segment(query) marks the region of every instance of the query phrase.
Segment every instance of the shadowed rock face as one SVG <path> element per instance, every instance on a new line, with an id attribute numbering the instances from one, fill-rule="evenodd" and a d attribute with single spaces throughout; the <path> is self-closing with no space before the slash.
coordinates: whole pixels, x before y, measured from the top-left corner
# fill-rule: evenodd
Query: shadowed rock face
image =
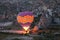
<path id="1" fill-rule="evenodd" d="M 15 0 L 0 0 L 1 2 L 1 4 L 5 5 L 7 7 L 7 11 L 8 9 L 10 12 L 14 11 L 15 12 L 19 11 L 17 12 L 22 11 L 29 11 L 27 10 L 32 11 L 33 11 L 35 15 L 41 14 L 42 10 L 42 7 L 45 6 L 48 8 L 54 8 L 58 2 L 58 0 L 56 4 L 56 1 L 52 0 L 17 0 L 19 1 Z M 11 10 L 12 10 L 13 11 L 11 11 Z"/>
<path id="2" fill-rule="evenodd" d="M 20 11 L 28 11 L 26 10 L 32 11 L 37 15 L 41 13 L 42 9 L 40 9 L 44 6 L 48 7 L 49 8 L 54 8 L 58 2 L 58 0 L 56 4 L 56 1 L 52 0 L 17 0 L 19 1 L 15 0 L 0 0 L 2 3 L 3 4 L 8 7 L 8 10 L 11 12 L 10 10 L 13 10 L 11 11 L 15 10 L 19 12 Z M 7 5 L 5 5 L 5 4 L 6 4 Z"/>
<path id="3" fill-rule="evenodd" d="M 15 5 L 18 4 L 16 5 L 22 8 L 22 11 L 27 10 L 31 10 L 38 9 L 38 7 L 42 6 L 40 5 L 48 4 L 48 2 L 50 6 L 52 6 L 51 2 L 49 2 L 54 0 L 45 1 L 43 0 L 17 0 L 19 1 L 15 0 L 0 0 L 3 4 L 4 3 L 8 2 Z M 56 1 L 52 2 L 55 3 L 55 2 Z M 51 5 L 50 5 L 50 4 L 51 4 Z"/>
<path id="4" fill-rule="evenodd" d="M 0 14 L 3 14 L 9 18 L 4 18 L 10 21 L 12 20 L 13 21 L 16 20 L 16 16 L 14 14 L 16 14 L 17 16 L 18 12 L 21 12 L 21 11 L 31 11 L 34 12 L 34 14 L 35 16 L 38 17 L 38 15 L 44 13 L 45 14 L 46 12 L 43 12 L 43 11 L 46 11 L 47 9 L 49 9 L 49 8 L 53 10 L 56 10 L 57 11 L 57 13 L 60 13 L 58 12 L 59 11 L 59 7 L 58 6 L 59 5 L 59 0 L 18 0 L 18 1 L 17 0 L 0 0 Z M 1 6 L 3 7 L 1 8 Z M 48 20 L 50 20 L 50 18 Z M 45 7 L 43 8 L 43 7 Z M 45 10 L 44 9 L 45 8 Z M 10 15 L 10 14 L 12 14 Z M 47 23 L 47 24 L 49 24 Z M 5 9 L 5 10 L 4 9 Z M 58 10 L 58 11 L 57 10 Z M 5 14 L 6 13 L 6 14 Z M 8 15 L 8 16 L 7 15 Z"/>

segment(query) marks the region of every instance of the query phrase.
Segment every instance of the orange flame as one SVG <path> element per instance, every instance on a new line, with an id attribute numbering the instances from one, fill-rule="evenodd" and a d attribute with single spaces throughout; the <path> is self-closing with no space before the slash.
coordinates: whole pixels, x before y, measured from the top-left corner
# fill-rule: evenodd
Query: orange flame
<path id="1" fill-rule="evenodd" d="M 23 28 L 26 32 L 29 28 L 29 25 L 28 27 L 24 26 Z"/>

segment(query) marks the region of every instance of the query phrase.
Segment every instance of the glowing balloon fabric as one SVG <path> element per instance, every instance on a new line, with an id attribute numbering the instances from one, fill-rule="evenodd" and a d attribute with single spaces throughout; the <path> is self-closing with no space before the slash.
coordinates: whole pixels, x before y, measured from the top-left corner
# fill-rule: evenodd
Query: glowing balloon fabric
<path id="1" fill-rule="evenodd" d="M 33 18 L 35 17 L 28 15 L 24 16 L 19 16 L 17 17 L 18 23 L 23 23 L 24 24 L 28 22 L 31 23 L 33 22 Z"/>
<path id="2" fill-rule="evenodd" d="M 33 13 L 31 12 L 20 12 L 17 17 L 18 24 L 19 23 L 24 23 L 22 24 L 28 23 L 26 22 L 32 23 L 34 19 Z"/>
<path id="3" fill-rule="evenodd" d="M 34 19 L 33 13 L 28 11 L 24 11 L 26 12 L 20 12 L 17 17 L 18 24 L 19 22 L 21 26 L 25 26 L 26 27 L 30 26 Z"/>

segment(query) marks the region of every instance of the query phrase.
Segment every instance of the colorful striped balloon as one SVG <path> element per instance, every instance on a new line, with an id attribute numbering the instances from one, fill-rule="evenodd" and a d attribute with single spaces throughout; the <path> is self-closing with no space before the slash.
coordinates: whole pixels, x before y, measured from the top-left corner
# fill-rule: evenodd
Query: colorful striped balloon
<path id="1" fill-rule="evenodd" d="M 18 24 L 19 22 L 21 26 L 24 27 L 25 26 L 26 27 L 30 26 L 34 19 L 34 16 L 32 12 L 26 11 L 24 12 L 19 12 L 18 16 L 17 14 L 17 18 Z"/>

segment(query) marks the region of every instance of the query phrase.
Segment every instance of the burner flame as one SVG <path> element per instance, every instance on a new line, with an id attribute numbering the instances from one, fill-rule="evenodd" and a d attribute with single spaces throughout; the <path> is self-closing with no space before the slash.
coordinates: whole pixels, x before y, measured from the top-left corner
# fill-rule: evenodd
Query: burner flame
<path id="1" fill-rule="evenodd" d="M 28 27 L 24 26 L 23 28 L 26 32 L 29 28 L 29 25 Z"/>

